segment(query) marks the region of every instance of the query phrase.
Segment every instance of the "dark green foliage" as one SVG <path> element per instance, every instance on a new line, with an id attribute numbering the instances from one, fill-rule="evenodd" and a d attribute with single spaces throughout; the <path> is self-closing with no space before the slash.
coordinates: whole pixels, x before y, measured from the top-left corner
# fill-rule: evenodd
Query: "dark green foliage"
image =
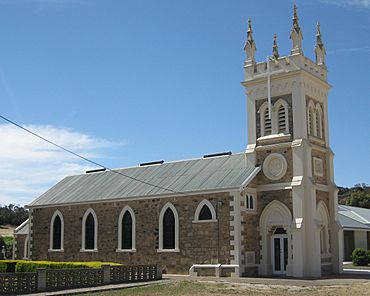
<path id="1" fill-rule="evenodd" d="M 370 208 L 370 187 L 365 183 L 361 183 L 363 184 L 357 184 L 352 187 L 353 188 L 338 187 L 339 189 L 339 194 L 338 192 L 339 199 L 339 203 L 351 206 L 366 208 Z"/>
<path id="2" fill-rule="evenodd" d="M 369 262 L 368 252 L 362 248 L 356 248 L 352 253 L 352 257 L 353 265 L 358 266 L 366 266 L 370 263 Z"/>
<path id="3" fill-rule="evenodd" d="M 0 207 L 0 225 L 8 225 L 6 224 L 15 225 L 19 225 L 23 222 L 28 218 L 28 211 L 24 208 L 23 207 L 10 204 L 11 205 L 5 206 L 7 205 L 1 206 Z"/>
<path id="4" fill-rule="evenodd" d="M 1 261 L 0 262 L 0 273 L 5 273 L 7 270 L 7 264 Z"/>

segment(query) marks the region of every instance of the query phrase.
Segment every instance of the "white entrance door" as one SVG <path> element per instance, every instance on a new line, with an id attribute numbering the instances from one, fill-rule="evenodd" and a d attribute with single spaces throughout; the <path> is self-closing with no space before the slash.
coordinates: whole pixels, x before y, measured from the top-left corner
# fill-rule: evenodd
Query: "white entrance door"
<path id="1" fill-rule="evenodd" d="M 281 275 L 286 274 L 286 268 L 288 260 L 288 241 L 287 234 L 274 234 L 271 238 L 271 247 L 272 253 L 271 258 L 273 270 L 273 274 L 279 274 Z"/>

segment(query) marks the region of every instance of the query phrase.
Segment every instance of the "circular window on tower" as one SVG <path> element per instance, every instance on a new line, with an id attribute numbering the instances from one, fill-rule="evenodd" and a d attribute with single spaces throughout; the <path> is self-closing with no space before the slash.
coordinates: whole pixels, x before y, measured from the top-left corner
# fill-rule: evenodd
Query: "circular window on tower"
<path id="1" fill-rule="evenodd" d="M 269 155 L 268 155 L 264 161 L 263 164 L 263 171 L 266 177 L 272 180 L 277 180 L 283 177 L 285 174 L 287 170 L 287 164 L 286 160 L 284 156 L 278 153 L 273 153 Z"/>

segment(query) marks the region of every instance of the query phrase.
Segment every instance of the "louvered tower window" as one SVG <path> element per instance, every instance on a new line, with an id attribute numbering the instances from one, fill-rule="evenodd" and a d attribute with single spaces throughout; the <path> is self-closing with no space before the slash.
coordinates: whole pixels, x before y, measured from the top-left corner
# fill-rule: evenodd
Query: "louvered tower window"
<path id="1" fill-rule="evenodd" d="M 56 215 L 53 224 L 53 236 L 52 245 L 52 249 L 57 250 L 61 249 L 61 238 L 62 232 L 61 227 L 62 229 L 62 223 L 60 218 L 59 215 Z"/>
<path id="2" fill-rule="evenodd" d="M 316 110 L 316 136 L 320 138 L 322 138 L 322 133 L 321 114 L 319 110 L 317 108 Z"/>
<path id="3" fill-rule="evenodd" d="M 287 131 L 287 111 L 285 107 L 281 105 L 278 110 L 278 133 L 286 133 Z"/>
<path id="4" fill-rule="evenodd" d="M 269 120 L 269 108 L 266 108 L 264 114 L 264 136 L 269 135 L 273 134 L 272 133 L 272 123 L 270 118 Z"/>
<path id="5" fill-rule="evenodd" d="M 165 213 L 163 217 L 163 249 L 175 249 L 175 219 L 174 214 L 170 208 L 168 208 Z"/>
<path id="6" fill-rule="evenodd" d="M 313 108 L 311 107 L 309 107 L 309 114 L 308 118 L 309 132 L 310 135 L 314 135 L 314 125 L 313 116 L 314 118 Z"/>

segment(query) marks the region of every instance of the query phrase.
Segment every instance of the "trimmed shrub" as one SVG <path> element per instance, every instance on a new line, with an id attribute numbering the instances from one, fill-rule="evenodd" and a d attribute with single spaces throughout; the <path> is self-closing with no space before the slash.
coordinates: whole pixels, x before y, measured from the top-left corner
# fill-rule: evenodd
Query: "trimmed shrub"
<path id="1" fill-rule="evenodd" d="M 0 273 L 5 273 L 7 270 L 7 264 L 1 261 L 0 262 Z"/>
<path id="2" fill-rule="evenodd" d="M 2 263 L 6 264 L 6 272 L 33 272 L 40 268 L 51 269 L 77 268 L 100 268 L 101 266 L 106 264 L 111 265 L 122 265 L 117 263 L 107 262 L 63 262 L 41 261 L 15 260 L 3 260 Z"/>
<path id="3" fill-rule="evenodd" d="M 356 248 L 352 253 L 352 257 L 353 265 L 358 266 L 367 266 L 369 262 L 368 254 L 369 253 L 362 248 Z"/>

